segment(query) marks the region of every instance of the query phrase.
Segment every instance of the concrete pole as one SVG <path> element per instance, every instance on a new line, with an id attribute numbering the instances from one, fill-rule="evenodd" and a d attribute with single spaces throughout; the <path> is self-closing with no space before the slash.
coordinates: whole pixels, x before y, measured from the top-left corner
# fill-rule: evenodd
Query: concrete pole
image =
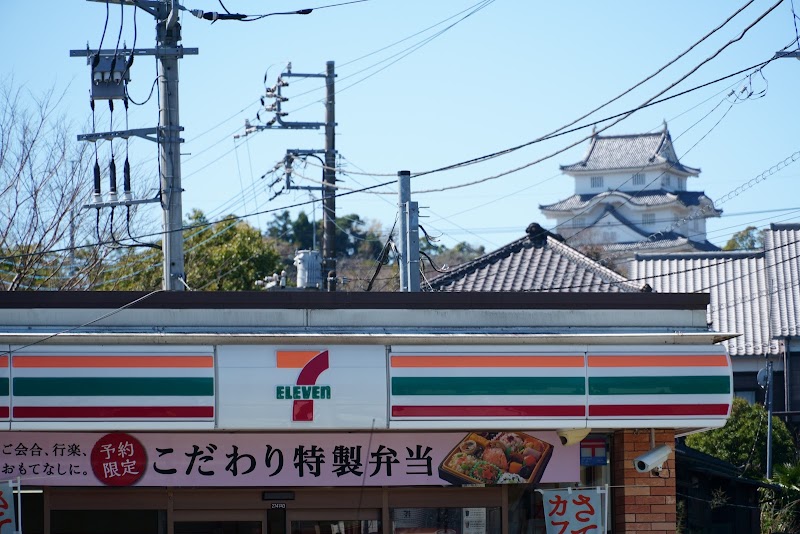
<path id="1" fill-rule="evenodd" d="M 159 157 L 161 192 L 161 201 L 163 213 L 163 289 L 171 291 L 183 291 L 185 277 L 182 226 L 182 197 L 180 147 L 178 85 L 178 56 L 160 54 L 158 66 L 160 100 L 159 98 L 160 114 Z M 159 47 L 175 49 L 181 39 L 181 27 L 177 20 L 177 6 L 166 4 L 164 16 L 158 17 L 157 28 L 157 39 Z"/>
<path id="2" fill-rule="evenodd" d="M 409 290 L 408 285 L 408 264 L 409 254 L 408 231 L 408 205 L 410 201 L 410 171 L 398 171 L 398 177 L 399 191 L 398 204 L 400 227 L 399 233 L 400 241 L 400 254 L 401 256 L 399 264 L 400 291 L 405 292 Z"/>
<path id="3" fill-rule="evenodd" d="M 325 106 L 326 110 L 325 127 L 325 165 L 323 175 L 323 224 L 324 228 L 323 239 L 323 272 L 328 281 L 328 291 L 336 291 L 336 246 L 335 242 L 336 192 L 335 185 L 336 181 L 335 168 L 336 163 L 335 134 L 335 84 L 334 61 L 327 61 L 326 66 L 326 97 Z"/>

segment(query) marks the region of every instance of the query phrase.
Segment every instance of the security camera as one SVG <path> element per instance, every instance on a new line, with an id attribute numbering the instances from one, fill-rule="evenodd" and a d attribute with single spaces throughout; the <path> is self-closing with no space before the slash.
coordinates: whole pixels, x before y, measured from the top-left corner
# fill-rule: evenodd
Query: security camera
<path id="1" fill-rule="evenodd" d="M 556 431 L 562 445 L 567 446 L 573 445 L 582 441 L 592 430 L 588 428 L 575 428 L 573 429 L 561 429 Z"/>
<path id="2" fill-rule="evenodd" d="M 642 473 L 655 470 L 660 470 L 662 466 L 669 456 L 672 450 L 668 445 L 663 445 L 650 450 L 646 453 L 636 457 L 633 461 L 635 469 L 639 472 Z"/>

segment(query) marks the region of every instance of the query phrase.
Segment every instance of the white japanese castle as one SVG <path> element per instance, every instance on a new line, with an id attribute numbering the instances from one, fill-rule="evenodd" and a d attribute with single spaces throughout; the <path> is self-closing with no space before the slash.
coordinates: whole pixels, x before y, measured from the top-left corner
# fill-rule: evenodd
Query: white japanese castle
<path id="1" fill-rule="evenodd" d="M 556 220 L 557 231 L 572 247 L 597 246 L 606 252 L 617 251 L 627 257 L 637 251 L 679 252 L 719 250 L 706 239 L 706 218 L 720 216 L 722 211 L 714 207 L 713 201 L 702 192 L 687 190 L 687 179 L 699 176 L 700 169 L 684 165 L 678 160 L 665 122 L 663 130 L 656 133 L 610 136 L 593 135 L 585 157 L 576 163 L 560 167 L 563 173 L 575 179 L 575 194 L 563 200 L 539 207 L 546 217 Z"/>

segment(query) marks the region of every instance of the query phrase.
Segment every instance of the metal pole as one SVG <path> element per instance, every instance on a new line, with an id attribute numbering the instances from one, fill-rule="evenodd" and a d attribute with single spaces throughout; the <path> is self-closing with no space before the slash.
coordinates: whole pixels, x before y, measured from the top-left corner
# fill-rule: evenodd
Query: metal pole
<path id="1" fill-rule="evenodd" d="M 400 291 L 404 292 L 408 291 L 408 253 L 409 249 L 408 242 L 408 224 L 407 209 L 410 198 L 410 171 L 398 171 L 398 177 L 399 191 L 398 204 L 400 227 L 399 233 L 400 241 L 400 253 L 401 257 L 399 263 Z"/>
<path id="2" fill-rule="evenodd" d="M 179 127 L 178 74 L 178 56 L 170 54 L 159 54 L 160 123 L 159 144 L 159 152 L 161 192 L 161 201 L 163 212 L 163 290 L 183 291 L 185 282 L 182 224 L 182 196 Z M 158 47 L 176 48 L 181 38 L 181 27 L 177 20 L 177 7 L 176 2 L 168 3 L 161 9 L 163 16 L 159 16 L 156 28 Z"/>
<path id="3" fill-rule="evenodd" d="M 335 84 L 334 61 L 327 61 L 326 66 L 326 90 L 325 149 L 325 164 L 323 178 L 323 218 L 324 224 L 323 247 L 323 258 L 324 272 L 328 280 L 328 291 L 336 291 L 336 251 L 335 240 L 336 192 L 335 185 L 336 181 L 335 170 L 336 161 L 335 138 Z"/>
<path id="4" fill-rule="evenodd" d="M 772 476 L 772 434 L 773 388 L 773 368 L 772 363 L 770 360 L 767 364 L 767 409 L 768 413 L 767 440 L 766 477 L 769 481 Z"/>

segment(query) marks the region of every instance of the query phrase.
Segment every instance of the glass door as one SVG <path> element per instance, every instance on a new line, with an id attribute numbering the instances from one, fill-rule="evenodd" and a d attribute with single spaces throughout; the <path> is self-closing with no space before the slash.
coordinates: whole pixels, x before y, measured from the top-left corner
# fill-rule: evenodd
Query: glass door
<path id="1" fill-rule="evenodd" d="M 288 534 L 382 534 L 382 528 L 379 510 L 354 510 L 342 509 L 340 510 L 292 510 L 289 515 L 289 529 Z"/>
<path id="2" fill-rule="evenodd" d="M 174 521 L 174 534 L 262 534 L 262 521 L 249 521 L 222 520 L 218 521 Z"/>

